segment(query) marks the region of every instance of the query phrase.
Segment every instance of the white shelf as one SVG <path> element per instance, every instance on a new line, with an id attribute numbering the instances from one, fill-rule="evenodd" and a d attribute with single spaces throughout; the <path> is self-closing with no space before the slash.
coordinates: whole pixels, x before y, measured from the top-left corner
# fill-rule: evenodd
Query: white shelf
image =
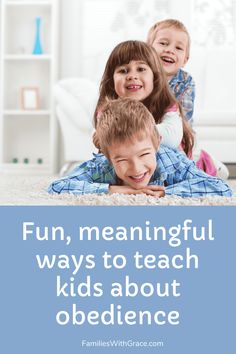
<path id="1" fill-rule="evenodd" d="M 58 22 L 59 18 L 58 9 L 60 0 L 0 0 L 1 11 L 0 30 L 0 146 L 0 171 L 7 174 L 54 174 L 57 170 L 57 123 L 54 111 L 53 98 L 53 88 L 57 80 L 58 70 Z M 36 37 L 39 38 L 42 48 L 42 54 L 32 54 Z M 41 18 L 40 26 L 36 26 L 36 18 Z M 32 89 L 28 96 L 25 91 L 27 87 Z M 31 110 L 21 109 L 28 106 L 36 108 Z M 26 157 L 30 163 L 23 163 Z M 38 159 L 42 159 L 42 163 L 37 163 Z M 38 37 L 36 35 L 37 28 L 39 30 Z"/>
<path id="2" fill-rule="evenodd" d="M 4 55 L 4 60 L 10 61 L 14 61 L 18 60 L 22 61 L 26 60 L 33 61 L 44 61 L 51 60 L 52 58 L 52 56 L 47 54 L 38 55 L 28 54 L 30 55 L 14 54 L 8 54 Z"/>
<path id="3" fill-rule="evenodd" d="M 51 111 L 49 110 L 6 110 L 2 113 L 5 115 L 20 116 L 37 116 L 46 115 L 50 115 Z"/>
<path id="4" fill-rule="evenodd" d="M 51 172 L 51 166 L 48 164 L 34 164 L 12 163 L 5 163 L 1 165 L 0 170 L 3 173 L 10 174 L 8 173 L 15 174 L 33 174 L 31 175 L 40 174 L 45 174 L 49 175 Z"/>
<path id="5" fill-rule="evenodd" d="M 52 3 L 52 1 L 44 1 L 46 0 L 38 1 L 40 0 L 35 1 L 23 0 L 19 1 L 15 1 L 9 0 L 10 1 L 6 1 L 5 4 L 7 6 L 50 6 Z"/>

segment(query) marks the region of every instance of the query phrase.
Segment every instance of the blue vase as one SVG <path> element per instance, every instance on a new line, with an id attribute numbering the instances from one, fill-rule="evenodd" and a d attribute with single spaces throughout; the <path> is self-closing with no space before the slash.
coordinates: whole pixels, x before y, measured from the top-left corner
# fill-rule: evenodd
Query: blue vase
<path id="1" fill-rule="evenodd" d="M 42 46 L 41 47 L 40 31 L 41 23 L 41 19 L 40 17 L 36 17 L 35 22 L 36 27 L 35 40 L 33 52 L 34 55 L 38 55 L 43 53 Z"/>

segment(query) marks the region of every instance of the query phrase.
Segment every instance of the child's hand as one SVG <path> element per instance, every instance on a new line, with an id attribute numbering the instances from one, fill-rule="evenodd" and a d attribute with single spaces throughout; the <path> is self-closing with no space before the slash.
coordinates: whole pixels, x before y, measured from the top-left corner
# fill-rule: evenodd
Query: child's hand
<path id="1" fill-rule="evenodd" d="M 164 197 L 165 195 L 165 188 L 164 186 L 154 185 L 149 185 L 144 188 L 145 191 L 146 189 L 145 194 L 148 194 L 158 198 Z"/>
<path id="2" fill-rule="evenodd" d="M 115 193 L 126 194 L 144 194 L 156 197 L 158 198 L 166 196 L 165 195 L 165 188 L 162 186 L 153 185 L 149 185 L 141 189 L 135 189 L 129 186 L 123 186 L 111 185 L 109 188 L 109 193 L 111 194 Z"/>

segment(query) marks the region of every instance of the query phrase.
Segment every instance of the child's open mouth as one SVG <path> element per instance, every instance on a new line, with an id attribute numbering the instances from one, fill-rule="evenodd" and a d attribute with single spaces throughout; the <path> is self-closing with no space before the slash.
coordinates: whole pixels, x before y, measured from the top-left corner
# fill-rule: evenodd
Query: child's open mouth
<path id="1" fill-rule="evenodd" d="M 143 87 L 140 85 L 130 85 L 126 87 L 129 91 L 135 92 L 141 89 Z"/>
<path id="2" fill-rule="evenodd" d="M 134 182 L 138 183 L 143 182 L 147 174 L 147 172 L 143 173 L 139 175 L 135 176 L 130 176 L 130 177 Z"/>
<path id="3" fill-rule="evenodd" d="M 171 58 L 166 56 L 162 56 L 161 59 L 162 61 L 166 63 L 171 64 L 175 63 L 175 61 Z"/>

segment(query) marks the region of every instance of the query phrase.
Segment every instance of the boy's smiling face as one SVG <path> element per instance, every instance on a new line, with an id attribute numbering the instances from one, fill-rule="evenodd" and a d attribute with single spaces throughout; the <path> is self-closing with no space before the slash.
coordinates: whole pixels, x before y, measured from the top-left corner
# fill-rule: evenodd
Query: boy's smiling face
<path id="1" fill-rule="evenodd" d="M 156 168 L 156 152 L 157 150 L 154 146 L 152 140 L 149 136 L 143 134 L 140 136 L 134 136 L 131 141 L 127 139 L 123 142 L 113 142 L 109 148 L 109 157 L 111 162 L 114 167 L 117 176 L 122 180 L 124 185 L 128 185 L 135 189 L 140 189 L 148 185 L 153 174 Z"/>
<path id="2" fill-rule="evenodd" d="M 188 50 L 189 40 L 187 34 L 183 31 L 177 29 L 173 27 L 168 28 L 164 28 L 160 29 L 157 33 L 154 41 L 152 45 L 156 51 L 159 55 L 165 71 L 169 79 L 176 74 L 179 68 L 183 67 L 186 63 L 188 59 Z"/>

